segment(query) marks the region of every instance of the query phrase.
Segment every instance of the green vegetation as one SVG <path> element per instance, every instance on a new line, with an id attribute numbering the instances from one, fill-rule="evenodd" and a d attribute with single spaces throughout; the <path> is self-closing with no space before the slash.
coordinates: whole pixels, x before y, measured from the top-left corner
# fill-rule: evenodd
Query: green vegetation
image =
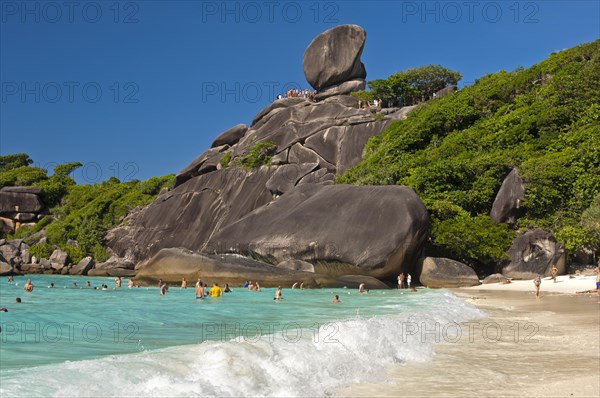
<path id="1" fill-rule="evenodd" d="M 515 231 L 491 222 L 488 217 L 495 196 L 504 178 L 511 169 L 516 167 L 527 185 L 522 205 L 522 215 L 515 228 L 539 227 L 550 231 L 565 242 L 570 253 L 587 244 L 598 249 L 600 242 L 600 40 L 551 55 L 548 59 L 527 69 L 520 68 L 512 72 L 503 71 L 485 76 L 474 84 L 446 97 L 421 104 L 411 112 L 406 120 L 394 122 L 383 134 L 371 139 L 365 148 L 362 162 L 339 178 L 339 182 L 365 185 L 398 184 L 411 186 L 422 199 L 432 215 L 432 247 L 475 266 L 501 259 Z"/>
<path id="2" fill-rule="evenodd" d="M 28 166 L 22 164 L 31 162 L 26 154 L 0 156 L 0 165 L 4 165 L 0 172 L 0 184 L 5 185 L 29 185 L 43 188 L 42 198 L 52 214 L 46 217 L 33 227 L 22 227 L 9 237 L 23 239 L 27 242 L 34 242 L 36 233 L 44 228 L 49 243 L 33 245 L 31 254 L 47 258 L 57 246 L 68 253 L 71 261 L 75 263 L 87 255 L 91 255 L 98 261 L 105 261 L 108 257 L 103 245 L 103 237 L 108 230 L 120 223 L 133 208 L 146 205 L 155 199 L 161 189 L 172 185 L 173 175 L 152 178 L 146 181 L 135 180 L 124 183 L 113 177 L 101 183 L 92 185 L 79 185 L 68 175 L 82 165 L 77 162 L 62 164 L 55 167 L 53 175 L 48 177 L 46 170 Z M 75 240 L 79 246 L 67 245 L 67 240 Z M 36 174 L 36 178 L 31 180 L 28 176 Z M 18 161 L 13 160 L 18 156 Z"/>
<path id="3" fill-rule="evenodd" d="M 231 165 L 248 169 L 253 169 L 258 168 L 263 165 L 270 165 L 272 157 L 274 154 L 277 147 L 275 143 L 266 141 L 264 142 L 260 142 L 254 145 L 250 150 L 247 155 L 242 158 L 238 158 L 234 159 Z"/>
<path id="4" fill-rule="evenodd" d="M 231 151 L 227 151 L 221 158 L 219 163 L 223 168 L 227 168 L 228 167 L 231 160 L 232 155 Z"/>
<path id="5" fill-rule="evenodd" d="M 371 101 L 375 99 L 381 99 L 386 104 L 401 106 L 413 105 L 428 99 L 436 92 L 450 85 L 456 85 L 462 77 L 459 73 L 446 68 L 440 65 L 430 65 L 411 69 L 396 73 L 385 79 L 380 79 L 367 82 L 370 89 L 370 92 L 361 91 L 350 94 L 356 98 L 363 101 Z"/>

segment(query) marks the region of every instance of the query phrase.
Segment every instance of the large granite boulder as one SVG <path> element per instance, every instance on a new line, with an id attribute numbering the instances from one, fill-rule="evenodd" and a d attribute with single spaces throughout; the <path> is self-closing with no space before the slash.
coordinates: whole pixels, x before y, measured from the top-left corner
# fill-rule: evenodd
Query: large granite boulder
<path id="1" fill-rule="evenodd" d="M 546 276 L 550 276 L 552 267 L 556 265 L 559 275 L 566 273 L 566 255 L 563 244 L 556 241 L 553 235 L 549 232 L 539 229 L 535 229 L 515 238 L 507 253 L 509 258 L 508 263 L 502 267 L 502 274 L 510 278 L 517 279 L 532 279 L 539 275 Z"/>
<path id="2" fill-rule="evenodd" d="M 0 276 L 11 275 L 14 273 L 13 267 L 9 264 L 5 262 L 1 261 L 0 262 Z"/>
<path id="3" fill-rule="evenodd" d="M 128 216 L 127 223 L 110 231 L 106 237 L 108 246 L 119 256 L 134 262 L 139 262 L 150 258 L 162 248 L 181 247 L 196 251 L 203 251 L 210 236 L 220 228 L 233 222 L 257 208 L 272 200 L 272 195 L 266 187 L 266 183 L 274 173 L 273 168 L 264 167 L 250 171 L 234 168 L 223 169 L 193 178 L 159 197 L 152 203 L 141 211 Z"/>
<path id="4" fill-rule="evenodd" d="M 509 279 L 503 275 L 499 273 L 495 273 L 487 276 L 482 281 L 483 284 L 502 283 L 508 281 Z"/>
<path id="5" fill-rule="evenodd" d="M 160 194 L 153 203 L 128 215 L 122 225 L 108 232 L 106 239 L 109 249 L 120 258 L 137 264 L 146 263 L 163 249 L 181 248 L 208 255 L 238 252 L 244 245 L 271 266 L 289 259 L 306 261 L 314 265 L 315 274 L 339 276 L 346 274 L 372 275 L 392 278 L 399 268 L 414 267 L 414 258 L 424 239 L 427 213 L 413 191 L 401 187 L 365 188 L 332 186 L 337 176 L 361 161 L 364 147 L 370 138 L 383 132 L 392 121 L 392 116 L 382 115 L 376 119 L 368 109 L 358 109 L 358 100 L 339 91 L 334 95 L 316 103 L 302 98 L 287 98 L 274 101 L 255 116 L 250 126 L 239 125 L 221 134 L 210 148 L 195 159 L 177 175 L 173 189 Z M 331 52 L 323 59 L 315 76 L 324 91 L 333 86 L 345 87 L 366 77 L 359 57 L 364 43 L 364 31 L 354 25 L 334 29 L 310 45 L 307 54 L 326 49 Z M 229 236 L 235 224 L 249 216 L 258 217 L 259 212 L 277 211 L 278 221 L 272 223 L 266 218 L 260 218 L 262 233 L 257 226 L 248 237 Z M 288 243 L 301 247 L 299 257 L 278 253 L 271 255 L 265 242 L 280 242 L 287 229 L 290 234 L 297 233 Z M 256 151 L 256 145 L 270 143 L 270 151 L 264 159 L 263 165 L 249 170 L 248 157 Z M 346 228 L 346 216 L 359 213 L 351 228 Z M 219 163 L 224 154 L 229 152 L 230 160 L 228 167 Z M 384 222 L 366 219 L 367 215 L 383 218 Z M 296 202 L 301 197 L 307 199 L 309 205 Z M 96 267 L 90 273 L 108 272 Z M 324 186 L 332 187 L 330 191 L 319 191 Z M 317 262 L 309 260 L 316 253 Z M 324 219 L 330 225 L 323 229 Z M 244 224 L 244 228 L 252 229 L 252 225 Z"/>
<path id="6" fill-rule="evenodd" d="M 93 268 L 94 264 L 93 258 L 88 256 L 79 261 L 76 265 L 72 266 L 69 270 L 69 274 L 72 275 L 85 275 Z"/>
<path id="7" fill-rule="evenodd" d="M 305 51 L 302 62 L 305 76 L 310 85 L 318 91 L 350 80 L 366 78 L 366 71 L 360 59 L 366 38 L 366 32 L 360 27 L 356 25 L 341 25 L 328 30 L 317 36 L 310 44 Z"/>
<path id="8" fill-rule="evenodd" d="M 65 252 L 59 249 L 56 249 L 52 254 L 49 259 L 51 264 L 52 264 L 52 268 L 59 270 L 63 268 L 68 262 L 68 253 Z"/>
<path id="9" fill-rule="evenodd" d="M 422 285 L 431 288 L 455 288 L 481 285 L 479 279 L 475 271 L 470 267 L 460 262 L 451 259 L 445 258 L 426 257 L 420 261 L 418 269 L 419 280 Z"/>
<path id="10" fill-rule="evenodd" d="M 28 192 L 16 191 L 13 189 L 19 187 L 3 187 L 0 191 L 0 213 L 8 213 L 13 212 L 20 213 L 24 212 L 29 213 L 38 213 L 45 207 L 40 197 L 36 194 Z"/>
<path id="11" fill-rule="evenodd" d="M 337 277 L 315 273 L 276 267 L 266 263 L 235 254 L 222 254 L 218 255 L 202 254 L 179 248 L 161 249 L 156 255 L 140 266 L 135 280 L 145 284 L 154 285 L 159 279 L 169 284 L 179 284 L 183 277 L 192 282 L 200 279 L 209 285 L 215 282 L 220 284 L 241 285 L 245 279 L 257 282 L 263 287 L 270 287 L 281 286 L 285 288 L 290 288 L 296 283 L 307 288 L 330 287 L 358 287 L 360 282 L 364 282 L 367 288 L 376 289 L 389 288 L 384 283 L 372 277 L 364 276 L 344 275 Z"/>
<path id="12" fill-rule="evenodd" d="M 219 252 L 225 252 L 232 248 L 238 253 L 262 257 L 266 261 L 275 264 L 290 258 L 298 259 L 315 264 L 315 272 L 331 275 L 354 274 L 369 275 L 380 279 L 393 278 L 401 271 L 413 266 L 418 252 L 427 235 L 428 214 L 423 204 L 411 188 L 399 186 L 364 186 L 303 184 L 293 189 L 276 201 L 256 210 L 219 231 L 211 238 L 208 247 Z"/>
<path id="13" fill-rule="evenodd" d="M 248 128 L 245 124 L 239 124 L 225 131 L 218 136 L 213 142 L 210 148 L 220 147 L 218 146 L 228 145 L 230 146 L 236 144 L 244 135 L 247 132 Z"/>
<path id="14" fill-rule="evenodd" d="M 519 214 L 520 207 L 520 203 L 524 196 L 525 192 L 525 185 L 517 170 L 518 169 L 513 169 L 506 177 L 503 182 L 500 189 L 497 194 L 492 206 L 490 217 L 494 222 L 503 223 L 514 224 Z"/>

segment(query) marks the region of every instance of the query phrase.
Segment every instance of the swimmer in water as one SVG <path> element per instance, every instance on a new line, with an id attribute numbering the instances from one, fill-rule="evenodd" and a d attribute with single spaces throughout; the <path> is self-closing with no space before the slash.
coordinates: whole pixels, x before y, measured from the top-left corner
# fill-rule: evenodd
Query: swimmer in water
<path id="1" fill-rule="evenodd" d="M 200 279 L 196 285 L 196 298 L 197 300 L 205 298 L 204 297 L 204 286 Z"/>
<path id="2" fill-rule="evenodd" d="M 334 303 L 339 303 L 342 301 L 339 299 L 339 295 L 335 295 L 335 296 L 332 301 Z"/>
<path id="3" fill-rule="evenodd" d="M 359 285 L 358 293 L 361 293 L 368 294 L 368 290 L 366 289 L 365 288 L 365 284 L 364 282 Z"/>
<path id="4" fill-rule="evenodd" d="M 117 276 L 115 279 L 115 286 L 118 288 L 122 287 L 121 286 L 121 278 Z"/>
<path id="5" fill-rule="evenodd" d="M 163 296 L 168 292 L 168 285 L 165 283 L 163 283 L 160 288 L 160 295 Z"/>
<path id="6" fill-rule="evenodd" d="M 229 285 L 226 283 L 224 287 L 223 292 L 226 293 L 232 292 L 230 288 L 229 289 Z"/>
<path id="7" fill-rule="evenodd" d="M 90 281 L 87 281 L 85 285 L 87 287 L 91 287 L 91 285 Z"/>
<path id="8" fill-rule="evenodd" d="M 54 288 L 54 283 L 49 283 L 51 284 L 47 287 L 50 288 Z"/>
<path id="9" fill-rule="evenodd" d="M 278 286 L 278 289 L 276 290 L 274 300 L 278 300 L 277 301 L 282 299 L 282 290 L 281 286 Z"/>
<path id="10" fill-rule="evenodd" d="M 214 283 L 212 288 L 210 290 L 210 296 L 213 297 L 218 297 L 222 296 L 223 291 L 222 290 L 218 285 L 217 283 Z"/>
<path id="11" fill-rule="evenodd" d="M 183 289 L 187 288 L 187 283 L 186 278 L 182 278 L 181 288 Z"/>
<path id="12" fill-rule="evenodd" d="M 31 279 L 28 279 L 26 284 L 24 286 L 24 290 L 27 292 L 32 292 L 34 287 L 34 286 L 31 281 Z"/>
<path id="13" fill-rule="evenodd" d="M 292 285 L 292 289 L 296 289 L 298 284 L 298 282 L 296 282 Z"/>
<path id="14" fill-rule="evenodd" d="M 133 288 L 134 284 L 133 280 L 131 279 L 129 279 L 128 286 L 129 289 Z"/>

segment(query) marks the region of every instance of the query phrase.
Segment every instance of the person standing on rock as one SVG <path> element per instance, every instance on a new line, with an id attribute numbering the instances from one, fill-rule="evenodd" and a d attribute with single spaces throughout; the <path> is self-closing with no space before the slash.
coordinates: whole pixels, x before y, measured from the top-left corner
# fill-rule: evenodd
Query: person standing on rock
<path id="1" fill-rule="evenodd" d="M 539 298 L 540 296 L 540 290 L 541 280 L 541 276 L 538 274 L 536 278 L 535 278 L 533 282 L 535 286 L 536 292 L 536 298 Z"/>
<path id="2" fill-rule="evenodd" d="M 557 269 L 555 265 L 554 264 L 551 270 L 551 274 L 553 282 L 556 283 L 556 278 L 558 269 Z"/>

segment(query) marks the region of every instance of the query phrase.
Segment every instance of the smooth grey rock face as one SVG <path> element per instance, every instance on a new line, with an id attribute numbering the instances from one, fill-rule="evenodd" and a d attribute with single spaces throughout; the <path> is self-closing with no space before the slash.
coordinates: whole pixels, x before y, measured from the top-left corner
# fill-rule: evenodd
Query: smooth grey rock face
<path id="1" fill-rule="evenodd" d="M 239 124 L 225 131 L 218 136 L 213 142 L 210 148 L 220 147 L 218 146 L 228 145 L 230 146 L 236 144 L 244 135 L 248 131 L 248 127 L 244 124 Z"/>
<path id="2" fill-rule="evenodd" d="M 358 109 L 358 100 L 344 93 L 355 84 L 364 84 L 365 73 L 360 57 L 365 36 L 363 30 L 355 26 L 344 26 L 333 29 L 319 40 L 315 39 L 316 47 L 306 49 L 308 54 L 322 44 L 332 51 L 326 62 L 339 64 L 318 73 L 323 89 L 332 88 L 331 96 L 317 103 L 297 97 L 277 100 L 257 113 L 248 129 L 241 124 L 221 134 L 209 149 L 195 159 L 177 175 L 173 189 L 160 195 L 152 204 L 129 215 L 126 223 L 110 231 L 106 237 L 107 245 L 116 255 L 142 266 L 165 250 L 179 248 L 211 256 L 233 253 L 252 254 L 273 266 L 282 261 L 293 259 L 310 262 L 315 267 L 310 282 L 316 286 L 335 277 L 335 283 L 341 283 L 341 276 L 353 274 L 395 278 L 398 269 L 413 269 L 416 263 L 416 254 L 423 242 L 426 230 L 427 211 L 411 189 L 399 187 L 333 187 L 336 177 L 361 160 L 364 147 L 370 137 L 380 134 L 391 122 L 391 118 L 377 121 L 368 109 Z M 274 145 L 270 162 L 251 171 L 235 167 L 259 144 L 268 142 Z M 298 257 L 278 251 L 269 253 L 270 241 L 279 244 L 283 242 L 299 249 Z M 231 153 L 230 167 L 223 167 L 218 163 L 226 151 Z M 242 221 L 255 216 L 260 223 L 253 226 Z M 238 236 L 232 232 L 241 225 L 247 236 Z M 109 274 L 96 266 L 89 274 Z M 333 236 L 332 245 L 325 244 L 329 235 Z M 262 211 L 276 218 L 262 218 Z M 327 186 L 331 191 L 318 191 Z M 376 232 L 383 225 L 385 230 Z"/>
<path id="3" fill-rule="evenodd" d="M 320 101 L 330 97 L 345 95 L 358 91 L 365 90 L 366 86 L 366 81 L 363 79 L 353 79 L 342 83 L 325 88 L 318 92 L 315 96 L 315 101 Z"/>
<path id="4" fill-rule="evenodd" d="M 424 286 L 431 288 L 455 288 L 481 285 L 479 279 L 475 271 L 470 267 L 464 264 L 454 260 L 446 258 L 425 257 L 420 263 L 418 271 L 420 283 Z"/>
<path id="5" fill-rule="evenodd" d="M 278 167 L 270 179 L 266 183 L 266 188 L 276 195 L 280 195 L 292 189 L 298 182 L 303 177 L 318 167 L 318 163 L 303 163 L 301 164 L 290 164 Z"/>
<path id="6" fill-rule="evenodd" d="M 13 267 L 9 264 L 5 262 L 1 261 L 0 262 L 0 276 L 10 275 L 14 273 Z"/>
<path id="7" fill-rule="evenodd" d="M 495 273 L 495 274 L 490 275 L 483 279 L 482 284 L 502 283 L 508 281 L 508 278 L 503 275 L 499 273 Z"/>
<path id="8" fill-rule="evenodd" d="M 360 59 L 366 38 L 366 32 L 360 27 L 356 25 L 341 25 L 328 30 L 317 36 L 310 44 L 305 51 L 302 62 L 305 76 L 310 85 L 317 90 L 319 90 L 342 83 L 349 80 L 366 78 L 366 71 Z"/>
<path id="9" fill-rule="evenodd" d="M 314 272 L 314 265 L 305 261 L 292 259 L 288 259 L 281 262 L 277 264 L 277 268 L 287 269 L 297 271 Z"/>
<path id="10" fill-rule="evenodd" d="M 15 213 L 21 212 L 24 213 L 38 213 L 44 208 L 44 204 L 38 195 L 31 193 L 0 190 L 0 213 L 16 212 Z"/>
<path id="11" fill-rule="evenodd" d="M 69 273 L 69 274 L 74 275 L 85 275 L 93 268 L 94 264 L 92 257 L 85 257 L 77 264 L 70 268 Z"/>
<path id="12" fill-rule="evenodd" d="M 509 258 L 509 263 L 502 268 L 502 274 L 513 279 L 534 279 L 538 274 L 542 276 L 550 276 L 552 267 L 556 266 L 558 270 L 558 275 L 566 273 L 566 254 L 562 243 L 557 242 L 552 234 L 546 231 L 539 229 L 535 229 L 515 238 L 510 248 L 507 253 Z"/>
<path id="13" fill-rule="evenodd" d="M 60 269 L 66 265 L 68 260 L 68 254 L 60 249 L 56 249 L 52 254 L 49 259 L 54 269 Z"/>
<path id="14" fill-rule="evenodd" d="M 305 288 L 341 287 L 356 288 L 363 281 L 368 289 L 386 289 L 387 285 L 373 277 L 353 275 L 342 275 L 337 277 L 311 272 L 294 270 L 276 266 L 234 254 L 224 254 L 214 255 L 197 253 L 181 248 L 170 248 L 161 250 L 147 262 L 137 270 L 136 280 L 146 284 L 155 285 L 158 279 L 170 284 L 179 284 L 184 277 L 189 281 L 195 281 L 199 279 L 210 285 L 214 282 L 228 283 L 234 286 L 240 284 L 244 279 L 259 283 L 263 287 L 277 287 L 290 288 L 295 284 L 299 287 L 301 283 Z"/>
<path id="15" fill-rule="evenodd" d="M 275 263 L 292 258 L 314 263 L 316 272 L 332 274 L 360 273 L 378 278 L 389 278 L 395 276 L 405 267 L 413 267 L 418 252 L 427 234 L 428 214 L 424 206 L 412 189 L 400 186 L 360 187 L 345 185 L 324 185 L 304 184 L 296 187 L 271 204 L 258 209 L 218 232 L 211 238 L 210 245 L 214 247 L 224 247 L 235 246 L 236 252 L 247 255 L 254 254 L 264 257 L 266 261 Z"/>
<path id="16" fill-rule="evenodd" d="M 250 172 L 237 168 L 229 168 L 216 171 L 196 177 L 173 189 L 159 198 L 139 213 L 132 215 L 128 225 L 123 225 L 112 230 L 106 236 L 107 244 L 117 255 L 139 261 L 149 258 L 163 248 L 174 247 L 182 247 L 197 251 L 207 250 L 211 254 L 213 249 L 205 247 L 208 240 L 217 230 L 237 220 L 251 211 L 271 201 L 273 196 L 266 187 L 266 182 L 273 176 L 274 168 L 263 167 Z"/>
<path id="17" fill-rule="evenodd" d="M 503 223 L 514 224 L 519 214 L 520 203 L 524 196 L 525 192 L 525 185 L 522 179 L 519 175 L 517 169 L 513 169 L 506 177 L 503 182 L 500 189 L 497 194 L 492 206 L 490 217 L 494 222 Z"/>

